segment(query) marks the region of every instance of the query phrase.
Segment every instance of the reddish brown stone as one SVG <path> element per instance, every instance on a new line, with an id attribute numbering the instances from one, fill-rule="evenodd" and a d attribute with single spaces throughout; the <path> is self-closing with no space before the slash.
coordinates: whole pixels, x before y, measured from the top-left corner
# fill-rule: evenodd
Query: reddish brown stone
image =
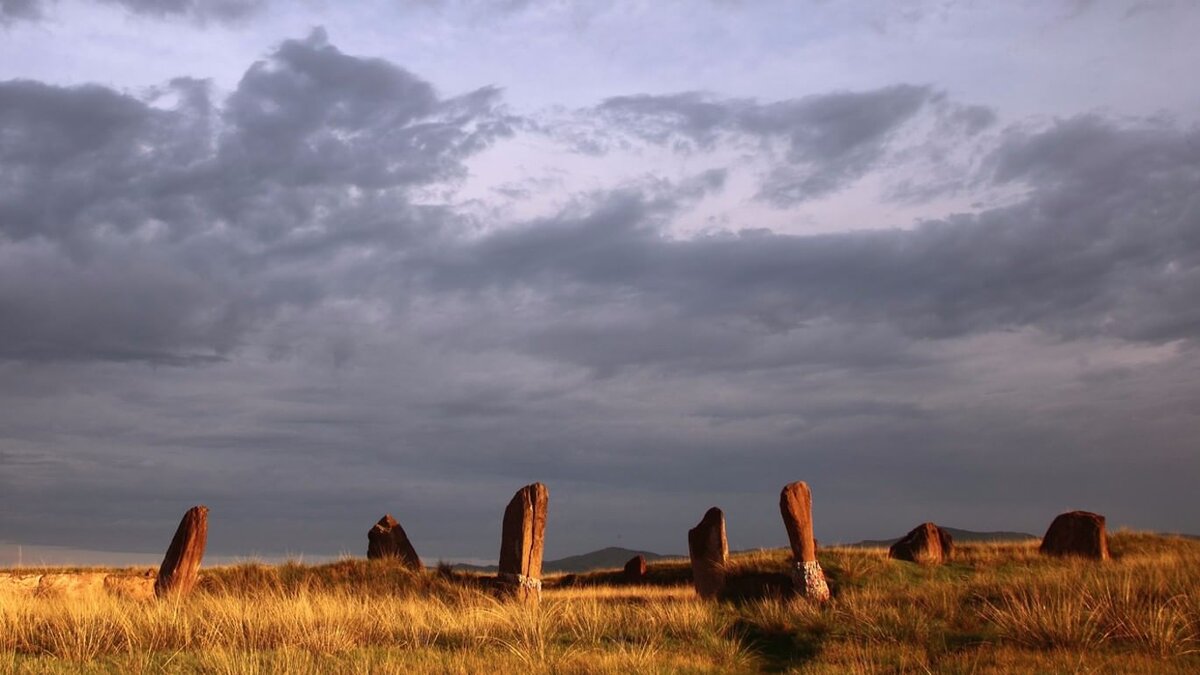
<path id="1" fill-rule="evenodd" d="M 516 493 L 506 508 L 503 521 L 498 580 L 500 587 L 507 593 L 524 602 L 537 603 L 541 595 L 541 576 L 548 502 L 548 489 L 543 483 L 534 483 L 523 488 Z"/>
<path id="2" fill-rule="evenodd" d="M 190 593 L 198 578 L 198 572 L 206 545 L 208 507 L 200 505 L 188 510 L 182 519 L 167 551 L 158 573 L 154 588 L 156 596 L 161 597 L 169 595 L 183 596 Z"/>
<path id="3" fill-rule="evenodd" d="M 725 568 L 728 561 L 728 547 L 723 513 L 718 507 L 712 507 L 705 514 L 699 524 L 688 531 L 688 541 L 694 587 L 699 597 L 707 599 L 719 597 L 725 585 Z"/>
<path id="4" fill-rule="evenodd" d="M 418 572 L 423 569 L 420 559 L 401 525 L 390 514 L 386 514 L 368 531 L 368 545 L 367 558 L 372 559 L 397 559 L 403 566 Z"/>
<path id="5" fill-rule="evenodd" d="M 1044 536 L 1040 548 L 1042 554 L 1057 556 L 1075 556 L 1099 560 L 1108 560 L 1110 556 L 1108 547 L 1105 516 L 1080 510 L 1061 514 L 1054 519 Z"/>
<path id="6" fill-rule="evenodd" d="M 811 493 L 806 483 L 802 481 L 787 484 L 780 493 L 780 508 L 792 551 L 794 560 L 800 562 L 811 562 L 816 560 L 816 551 L 811 512 Z"/>
<path id="7" fill-rule="evenodd" d="M 806 483 L 801 480 L 787 485 L 782 489 L 780 497 L 780 508 L 792 551 L 793 557 L 793 585 L 798 594 L 815 601 L 825 601 L 831 596 L 822 570 L 816 558 L 816 544 L 813 534 L 812 507 L 811 493 Z"/>
<path id="8" fill-rule="evenodd" d="M 940 564 L 950 559 L 953 549 L 952 537 L 944 530 L 933 523 L 927 522 L 916 527 L 889 548 L 889 558 L 924 564 Z"/>
<path id="9" fill-rule="evenodd" d="M 647 567 L 646 561 L 644 555 L 638 554 L 630 559 L 624 566 L 623 577 L 625 581 L 634 583 L 642 581 L 646 575 Z"/>

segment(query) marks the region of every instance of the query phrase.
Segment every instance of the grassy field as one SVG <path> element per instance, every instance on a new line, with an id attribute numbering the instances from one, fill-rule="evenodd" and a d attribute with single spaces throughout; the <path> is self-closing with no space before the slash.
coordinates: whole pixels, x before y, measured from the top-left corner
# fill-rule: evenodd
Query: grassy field
<path id="1" fill-rule="evenodd" d="M 1029 672 L 1200 673 L 1200 541 L 1135 533 L 1116 533 L 1111 539 L 1114 561 L 1104 564 L 1041 558 L 1032 544 L 978 544 L 958 547 L 954 564 L 931 568 L 888 560 L 881 549 L 824 549 L 820 556 L 836 595 L 825 607 L 773 596 L 718 603 L 701 603 L 689 589 L 686 561 L 655 563 L 647 586 L 609 585 L 612 574 L 585 575 L 547 591 L 538 610 L 496 602 L 467 579 L 430 573 L 415 575 L 386 564 L 353 559 L 325 565 L 243 565 L 206 570 L 198 592 L 178 602 L 135 601 L 99 594 L 86 600 L 0 595 L 0 671 L 7 672 L 401 673 L 406 672 L 789 672 L 812 673 L 935 672 L 966 673 Z M 787 554 L 781 550 L 735 556 L 730 574 L 746 577 L 785 571 Z"/>

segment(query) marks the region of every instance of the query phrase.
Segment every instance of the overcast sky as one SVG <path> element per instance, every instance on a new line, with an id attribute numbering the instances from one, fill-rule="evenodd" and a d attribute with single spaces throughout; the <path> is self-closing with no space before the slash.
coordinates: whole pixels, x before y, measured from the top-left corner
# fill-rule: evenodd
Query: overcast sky
<path id="1" fill-rule="evenodd" d="M 0 552 L 58 545 L 81 551 L 160 553 L 187 506 L 208 504 L 213 556 L 364 553 L 367 529 L 386 511 L 396 515 L 425 559 L 495 559 L 503 507 L 520 486 L 539 479 L 550 487 L 548 558 L 614 545 L 676 554 L 708 506 L 725 509 L 732 548 L 786 545 L 777 492 L 792 479 L 812 485 L 817 538 L 828 542 L 897 536 L 926 519 L 957 528 L 1042 531 L 1057 512 L 1080 507 L 1107 515 L 1111 527 L 1200 532 L 1200 95 L 1200 4 L 1188 0 L 770 1 L 309 0 L 0 0 Z"/>

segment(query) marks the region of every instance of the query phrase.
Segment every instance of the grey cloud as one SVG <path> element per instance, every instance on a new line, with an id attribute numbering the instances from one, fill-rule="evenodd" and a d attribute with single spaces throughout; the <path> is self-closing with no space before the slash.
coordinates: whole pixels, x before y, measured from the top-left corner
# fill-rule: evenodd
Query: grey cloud
<path id="1" fill-rule="evenodd" d="M 858 179 L 880 162 L 896 132 L 927 106 L 942 101 L 942 97 L 928 87 L 899 85 L 868 92 L 840 92 L 770 103 L 736 99 L 722 99 L 698 93 L 657 96 L 645 95 L 611 98 L 596 109 L 611 122 L 617 133 L 628 133 L 654 143 L 682 150 L 710 149 L 723 140 L 757 141 L 767 150 L 777 143 L 782 157 L 763 179 L 760 197 L 779 206 L 789 205 L 830 194 Z M 977 107 L 957 108 L 952 121 L 974 133 L 992 123 L 991 111 Z"/>
<path id="2" fill-rule="evenodd" d="M 1195 131 L 1165 126 L 1125 126 L 1081 116 L 1035 132 L 1010 132 L 986 164 L 995 181 L 1027 184 L 1028 196 L 1014 205 L 922 223 L 911 230 L 879 230 L 807 237 L 750 231 L 675 239 L 661 229 L 680 205 L 670 197 L 628 190 L 601 197 L 591 208 L 504 231 L 459 248 L 453 255 L 429 261 L 435 286 L 447 290 L 520 289 L 545 295 L 554 307 L 575 308 L 571 325 L 536 321 L 539 333 L 525 338 L 533 353 L 562 355 L 607 373 L 615 366 L 694 361 L 700 368 L 719 368 L 725 354 L 748 355 L 772 336 L 801 336 L 818 321 L 852 326 L 887 325 L 912 339 L 940 339 L 1032 327 L 1063 339 L 1101 336 L 1146 343 L 1197 339 L 1200 323 L 1192 298 L 1200 291 L 1200 209 L 1193 192 L 1200 179 L 1200 144 Z"/>
<path id="3" fill-rule="evenodd" d="M 661 181 L 580 200 L 561 214 L 481 236 L 459 234 L 452 210 L 410 204 L 405 189 L 462 175 L 464 160 L 517 123 L 504 114 L 493 88 L 441 100 L 427 83 L 384 61 L 347 57 L 317 34 L 284 44 L 266 61 L 252 66 L 226 103 L 214 104 L 204 83 L 180 79 L 162 92 L 179 100 L 168 110 L 98 87 L 64 89 L 20 81 L 0 86 L 5 133 L 4 210 L 6 276 L 0 307 L 8 317 L 4 353 L 10 358 L 146 358 L 165 362 L 227 356 L 250 331 L 281 311 L 303 311 L 327 300 L 379 301 L 400 313 L 413 299 L 461 296 L 468 305 L 490 292 L 531 294 L 550 315 L 492 336 L 494 342 L 611 374 L 641 364 L 702 369 L 771 367 L 842 359 L 866 365 L 872 352 L 885 363 L 911 360 L 904 341 L 1033 327 L 1067 339 L 1091 334 L 1148 342 L 1194 338 L 1197 318 L 1186 299 L 1197 289 L 1196 205 L 1189 199 L 1198 164 L 1195 133 L 1168 125 L 1118 124 L 1094 116 L 1066 120 L 1044 129 L 1009 129 L 985 164 L 988 179 L 1004 185 L 1028 184 L 1028 197 L 1012 206 L 920 224 L 914 230 L 883 230 L 816 236 L 793 236 L 750 230 L 677 239 L 663 233 L 682 207 L 723 186 L 725 173 L 715 170 L 676 184 Z M 643 138 L 704 148 L 731 131 L 784 140 L 789 160 L 812 167 L 807 180 L 840 182 L 869 168 L 889 135 L 924 106 L 970 137 L 995 122 L 989 109 L 952 105 L 925 87 L 898 86 L 862 94 L 834 94 L 769 105 L 688 95 L 611 99 L 597 110 Z M 850 333 L 891 336 L 858 350 Z M 823 350 L 813 338 L 830 329 L 839 350 Z M 349 355 L 354 340 L 335 338 L 336 350 Z"/>
<path id="4" fill-rule="evenodd" d="M 35 20 L 41 17 L 41 0 L 0 0 L 0 24 L 9 23 L 19 20 Z"/>
<path id="5" fill-rule="evenodd" d="M 714 98 L 626 99 L 601 113 L 641 138 L 702 151 L 733 133 L 778 144 L 782 161 L 841 185 L 886 160 L 891 137 L 926 114 L 991 148 L 975 180 L 1014 193 L 1007 206 L 925 222 L 913 228 L 801 236 L 754 229 L 677 237 L 671 228 L 698 201 L 725 188 L 720 169 L 673 181 L 652 177 L 572 198 L 558 213 L 524 222 L 477 222 L 450 204 L 417 203 L 416 191 L 457 181 L 472 155 L 517 127 L 491 88 L 448 99 L 394 64 L 344 55 L 318 34 L 282 44 L 221 101 L 203 81 L 179 79 L 145 100 L 98 87 L 62 88 L 27 82 L 0 83 L 0 483 L 0 533 L 20 540 L 158 549 L 183 508 L 198 500 L 214 506 L 213 552 L 361 549 L 363 530 L 385 510 L 396 510 L 424 552 L 491 556 L 502 504 L 522 483 L 543 478 L 556 493 L 550 544 L 555 555 L 610 543 L 621 532 L 632 545 L 662 550 L 713 502 L 726 507 L 737 545 L 783 544 L 770 501 L 783 479 L 805 478 L 821 489 L 823 539 L 890 534 L 944 512 L 970 527 L 1037 528 L 1055 508 L 1085 505 L 1142 526 L 1194 527 L 1182 498 L 1195 468 L 1196 342 L 1200 263 L 1197 130 L 1088 116 L 993 134 L 990 110 L 958 107 L 920 86 L 801 99 L 779 106 Z M 1071 370 L 1063 365 L 1107 350 L 1116 355 Z M 1145 449 L 1131 469 L 1125 450 Z M 1012 484 L 1026 493 L 1013 507 Z"/>
<path id="6" fill-rule="evenodd" d="M 268 5 L 268 0 L 102 0 L 123 7 L 132 12 L 162 17 L 183 16 L 202 20 L 213 19 L 221 21 L 233 21 L 241 19 L 260 11 Z"/>
<path id="7" fill-rule="evenodd" d="M 1187 529 L 1185 468 L 1195 466 L 1186 444 L 1189 413 L 1182 409 L 1139 439 L 1130 438 L 1127 419 L 1166 400 L 1196 400 L 1194 365 L 1178 360 L 1140 371 L 1143 381 L 1098 383 L 1092 389 L 1019 392 L 1001 405 L 984 406 L 976 389 L 903 370 L 840 379 L 800 378 L 788 372 L 663 379 L 644 372 L 529 399 L 514 395 L 513 365 L 491 360 L 502 406 L 478 415 L 479 397 L 440 420 L 411 405 L 445 383 L 438 379 L 413 381 L 387 361 L 371 362 L 380 379 L 326 377 L 325 392 L 307 404 L 283 408 L 270 388 L 229 386 L 232 371 L 249 369 L 253 381 L 286 382 L 286 364 L 226 364 L 171 375 L 204 382 L 215 403 L 190 399 L 194 409 L 213 416 L 190 420 L 177 401 L 151 400 L 127 407 L 131 430 L 116 441 L 91 439 L 84 452 L 60 434 L 55 445 L 83 457 L 36 475 L 39 452 L 31 452 L 0 495 L 6 533 L 46 544 L 69 534 L 80 545 L 160 550 L 182 508 L 202 499 L 214 508 L 213 553 L 361 551 L 364 529 L 386 509 L 401 516 L 426 555 L 493 555 L 502 506 L 515 488 L 533 478 L 548 481 L 553 492 L 551 549 L 561 555 L 608 543 L 619 534 L 664 550 L 713 502 L 730 512 L 731 531 L 743 546 L 782 545 L 782 531 L 769 513 L 780 482 L 797 475 L 819 487 L 822 538 L 835 541 L 901 530 L 920 517 L 952 517 L 965 526 L 1038 528 L 1056 509 L 1084 503 L 1126 522 Z M 179 448 L 170 441 L 179 423 L 190 429 L 221 428 L 213 446 L 197 435 L 195 447 Z M 143 378 L 116 389 L 187 390 L 183 383 Z M 90 369 L 74 371 L 70 388 L 101 385 Z M 443 375 L 480 378 L 477 361 L 467 368 L 440 365 Z M 353 422 L 321 424 L 315 417 L 354 411 Z M 5 420 L 27 412 L 5 392 Z M 315 423 L 298 428 L 277 416 L 282 409 Z M 1132 467 L 1121 450 L 1132 442 L 1145 451 Z M 1056 405 L 1012 405 L 1031 395 L 1054 398 Z M 85 527 L 80 508 L 110 526 Z M 1129 487 L 1152 482 L 1159 487 L 1135 497 Z M 1012 502 L 1012 485 L 1022 486 L 1022 500 Z M 1089 418 L 1087 433 L 1073 425 Z"/>
<path id="8" fill-rule="evenodd" d="M 235 179 L 251 179 L 250 192 L 265 180 L 295 188 L 307 185 L 352 185 L 366 189 L 443 180 L 462 171 L 459 162 L 505 129 L 485 122 L 480 114 L 495 106 L 496 90 L 484 89 L 458 100 L 440 101 L 429 84 L 384 60 L 349 57 L 328 44 L 323 31 L 316 31 L 305 41 L 286 41 L 269 61 L 253 65 L 226 104 L 223 120 L 231 127 L 221 142 L 220 161 L 244 173 Z"/>
<path id="9" fill-rule="evenodd" d="M 64 88 L 17 80 L 0 84 L 0 255 L 3 284 L 0 295 L 0 353 L 7 358 L 91 358 L 169 362 L 224 357 L 249 330 L 282 309 L 311 305 L 336 292 L 337 279 L 319 280 L 305 264 L 319 258 L 328 263 L 322 274 L 355 273 L 335 261 L 338 251 L 404 240 L 446 218 L 438 210 L 410 205 L 406 190 L 461 176 L 463 160 L 509 130 L 491 88 L 448 99 L 439 98 L 429 84 L 386 62 L 350 57 L 330 46 L 319 30 L 306 39 L 286 41 L 266 60 L 253 66 L 227 101 L 214 104 L 206 83 L 182 78 L 152 94 L 168 108 L 97 86 Z"/>
<path id="10" fill-rule="evenodd" d="M 237 22 L 261 11 L 267 6 L 269 0 L 100 0 L 106 4 L 120 7 L 132 13 L 161 18 L 185 18 L 197 21 Z M 21 20 L 35 21 L 44 18 L 47 8 L 57 4 L 57 0 L 0 0 L 0 23 L 9 23 Z"/>

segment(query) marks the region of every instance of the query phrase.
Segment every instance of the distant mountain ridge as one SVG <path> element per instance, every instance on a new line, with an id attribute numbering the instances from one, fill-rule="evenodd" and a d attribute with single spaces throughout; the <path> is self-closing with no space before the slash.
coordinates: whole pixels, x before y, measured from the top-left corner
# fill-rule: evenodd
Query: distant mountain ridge
<path id="1" fill-rule="evenodd" d="M 544 573 L 578 573 L 601 569 L 621 568 L 631 557 L 641 554 L 649 562 L 666 558 L 680 557 L 618 547 L 608 547 L 594 551 L 543 562 Z M 1036 539 L 1035 535 L 1019 532 L 1000 531 L 980 532 L 946 527 L 945 530 L 958 542 L 1015 541 Z M 452 569 L 483 573 L 495 573 L 499 568 L 495 565 L 475 565 L 464 563 L 452 564 Z M 845 545 L 852 547 L 888 547 L 900 538 L 884 540 L 867 540 Z"/>
<path id="2" fill-rule="evenodd" d="M 608 547 L 594 551 L 543 562 L 543 573 L 576 573 L 599 569 L 623 567 L 629 559 L 639 554 L 644 556 L 647 562 L 672 557 L 651 552 L 627 549 L 619 547 Z M 455 564 L 451 567 L 459 570 L 476 572 L 493 573 L 499 570 L 496 565 L 485 565 Z"/>
<path id="3" fill-rule="evenodd" d="M 975 542 L 1010 541 L 1019 541 L 1040 538 L 1032 534 L 1020 532 L 1004 531 L 991 531 L 985 532 L 965 530 L 948 527 L 942 527 L 943 530 L 950 534 L 954 541 L 962 543 Z M 897 537 L 892 539 L 880 540 L 865 540 L 855 543 L 845 545 L 851 547 L 889 547 L 901 538 Z"/>

